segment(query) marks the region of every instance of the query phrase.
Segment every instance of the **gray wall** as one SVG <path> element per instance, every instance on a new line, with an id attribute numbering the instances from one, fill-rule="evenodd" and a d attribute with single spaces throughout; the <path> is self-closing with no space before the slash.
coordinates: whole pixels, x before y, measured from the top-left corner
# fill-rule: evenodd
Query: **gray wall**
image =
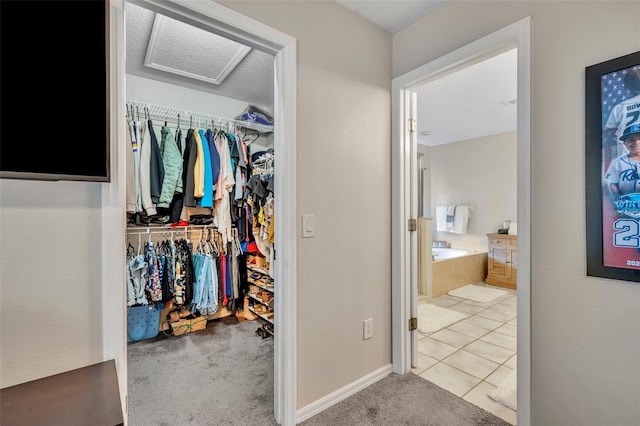
<path id="1" fill-rule="evenodd" d="M 305 406 L 391 363 L 390 149 L 391 35 L 333 2 L 230 2 L 225 5 L 297 38 L 297 159 L 297 214 L 316 214 L 316 238 L 298 240 L 298 345 L 297 350 L 298 408 Z M 4 387 L 102 361 L 101 286 L 101 184 L 1 181 L 1 297 L 2 365 L 0 386 Z M 374 319 L 374 338 L 362 340 L 363 319 Z"/>
<path id="2" fill-rule="evenodd" d="M 437 205 L 468 204 L 473 207 L 468 224 L 467 235 L 436 231 L 436 220 L 433 221 L 433 240 L 448 240 L 450 247 L 481 251 L 488 251 L 487 233 L 496 232 L 505 219 L 516 221 L 517 205 L 517 191 L 516 187 L 517 177 L 517 139 L 515 131 L 431 147 L 431 211 L 435 213 Z"/>
<path id="3" fill-rule="evenodd" d="M 531 299 L 532 335 L 531 408 L 533 425 L 640 425 L 640 285 L 636 283 L 586 277 L 585 243 L 584 67 L 640 50 L 640 1 L 491 2 L 455 1 L 444 6 L 393 36 L 393 75 L 398 76 L 527 16 L 531 16 L 531 63 L 532 135 L 531 146 L 532 228 Z"/>
<path id="4" fill-rule="evenodd" d="M 390 131 L 391 35 L 333 2 L 232 2 L 222 4 L 297 38 L 297 213 L 316 215 L 316 238 L 298 240 L 298 255 L 297 406 L 302 408 L 372 372 L 391 363 L 391 255 L 390 248 L 391 192 Z M 374 318 L 374 338 L 362 340 L 363 320 L 367 318 Z"/>
<path id="5" fill-rule="evenodd" d="M 450 3 L 393 37 L 393 76 L 398 76 L 524 17 L 532 15 L 532 424 L 537 425 L 628 425 L 640 422 L 640 286 L 626 282 L 585 277 L 584 164 L 584 67 L 640 49 L 640 2 L 463 2 Z M 391 362 L 390 299 L 390 120 L 391 36 L 331 2 L 242 2 L 224 4 L 298 38 L 298 214 L 316 213 L 317 238 L 298 240 L 298 407 L 302 407 Z M 101 361 L 100 237 L 100 185 L 84 183 L 17 182 L 2 180 L 0 184 L 1 239 L 0 274 L 1 387 Z M 375 338 L 362 342 L 362 319 L 374 317 Z"/>
<path id="6" fill-rule="evenodd" d="M 102 361 L 101 242 L 101 184 L 81 182 L 52 182 L 12 180 L 2 179 L 0 183 L 0 324 L 0 387 L 5 387 Z M 68 136 L 78 137 L 73 132 L 63 133 L 51 141 L 71 148 L 75 143 Z"/>

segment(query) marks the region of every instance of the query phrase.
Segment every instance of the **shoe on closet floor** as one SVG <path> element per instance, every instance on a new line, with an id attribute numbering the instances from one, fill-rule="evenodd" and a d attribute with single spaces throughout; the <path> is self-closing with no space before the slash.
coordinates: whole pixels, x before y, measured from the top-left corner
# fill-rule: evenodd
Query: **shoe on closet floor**
<path id="1" fill-rule="evenodd" d="M 244 301 L 244 308 L 242 312 L 236 314 L 236 317 L 240 320 L 239 316 L 241 316 L 243 320 L 245 320 L 252 321 L 258 319 L 257 315 L 252 312 L 249 308 L 249 298 L 245 296 Z"/>
<path id="2" fill-rule="evenodd" d="M 262 305 L 254 305 L 254 312 L 257 314 L 265 314 L 269 312 L 269 310 L 266 306 Z"/>
<path id="3" fill-rule="evenodd" d="M 168 224 L 170 220 L 170 217 L 167 215 L 158 215 L 154 216 L 151 216 L 150 221 L 153 224 Z"/>
<path id="4" fill-rule="evenodd" d="M 269 334 L 264 328 L 260 327 L 256 329 L 255 334 L 257 336 L 263 337 L 261 338 L 264 339 L 265 339 L 269 337 L 270 336 Z"/>

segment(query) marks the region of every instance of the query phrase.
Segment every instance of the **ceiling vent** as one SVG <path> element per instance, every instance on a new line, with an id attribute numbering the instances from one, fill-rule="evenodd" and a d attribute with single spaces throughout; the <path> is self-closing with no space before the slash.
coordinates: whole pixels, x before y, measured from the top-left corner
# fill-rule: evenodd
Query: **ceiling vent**
<path id="1" fill-rule="evenodd" d="M 162 15 L 156 14 L 145 58 L 144 65 L 156 69 L 218 85 L 229 75 L 249 52 L 252 48 Z M 185 64 L 190 64 L 190 68 L 185 69 Z"/>

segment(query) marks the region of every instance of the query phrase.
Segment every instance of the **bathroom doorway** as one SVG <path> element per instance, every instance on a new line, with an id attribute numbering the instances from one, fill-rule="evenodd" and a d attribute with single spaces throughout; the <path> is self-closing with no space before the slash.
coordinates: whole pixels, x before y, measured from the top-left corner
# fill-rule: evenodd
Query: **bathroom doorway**
<path id="1" fill-rule="evenodd" d="M 496 233 L 503 227 L 504 218 L 517 218 L 517 49 L 512 49 L 431 81 L 415 89 L 417 94 L 418 188 L 418 315 L 417 358 L 411 372 L 512 423 L 516 423 L 515 386 L 517 351 L 517 319 L 516 290 L 487 284 L 488 246 L 487 234 Z M 499 398 L 497 394 L 507 388 L 511 390 L 509 398 Z M 424 186 L 425 172 L 429 173 L 429 189 Z M 425 168 L 424 158 L 430 158 L 429 166 Z M 429 212 L 428 216 L 420 215 L 420 209 Z M 517 236 L 509 236 L 513 242 Z"/>
<path id="2" fill-rule="evenodd" d="M 511 422 L 528 424 L 529 410 L 530 335 L 529 330 L 530 316 L 528 307 L 530 290 L 529 215 L 530 174 L 529 167 L 529 141 L 528 44 L 529 22 L 527 18 L 397 78 L 393 82 L 394 116 L 397 120 L 394 132 L 399 150 L 394 158 L 396 167 L 394 191 L 400 200 L 394 214 L 410 222 L 408 229 L 401 226 L 402 220 L 395 222 L 394 241 L 397 245 L 394 274 L 394 295 L 400 300 L 395 307 L 394 348 L 394 371 L 406 372 L 421 368 L 420 374 L 441 386 L 481 407 L 481 399 L 488 399 L 485 379 L 502 367 L 515 366 L 515 359 L 508 360 L 518 352 L 518 413 L 512 410 Z M 498 323 L 482 334 L 467 321 L 464 335 L 462 326 L 457 330 L 446 330 L 447 324 L 438 326 L 426 334 L 417 333 L 420 326 L 417 291 L 418 261 L 416 253 L 418 242 L 417 233 L 411 232 L 418 213 L 418 177 L 417 156 L 421 137 L 437 136 L 432 129 L 420 128 L 421 113 L 419 105 L 415 114 L 410 107 L 422 86 L 436 82 L 445 86 L 452 75 L 511 51 L 516 59 L 517 96 L 493 100 L 517 107 L 517 129 L 502 131 L 504 139 L 515 138 L 514 163 L 517 169 L 511 180 L 515 182 L 515 222 L 519 224 L 518 240 L 515 244 L 514 259 L 519 259 L 516 289 L 500 294 L 501 309 L 511 311 L 508 325 Z M 484 200 L 475 198 L 476 193 L 484 190 L 475 186 L 481 178 L 491 172 L 490 161 L 504 152 L 492 156 L 487 149 L 471 152 L 469 143 L 491 136 L 486 135 L 477 137 L 471 136 L 451 143 L 451 148 L 429 148 L 432 181 L 424 193 L 432 200 L 424 200 L 425 216 L 432 218 L 432 238 L 446 240 L 449 247 L 470 252 L 488 252 L 488 234 L 497 233 L 506 217 L 491 218 L 493 205 L 486 206 Z M 469 227 L 458 235 L 438 227 L 436 206 L 467 207 Z M 479 306 L 483 303 L 452 297 L 445 288 L 448 307 L 459 304 L 464 316 L 451 324 L 461 323 L 474 317 L 480 312 L 490 313 L 491 306 Z M 494 354 L 478 349 L 505 343 L 510 340 L 510 355 L 503 351 L 501 360 L 491 360 Z M 464 366 L 479 359 L 490 363 L 482 362 L 484 371 L 464 372 Z M 496 331 L 500 327 L 502 332 L 512 331 L 512 336 L 498 343 Z M 458 385 L 451 385 L 447 372 L 459 373 Z M 426 365 L 420 361 L 420 354 L 434 348 Z M 463 124 L 449 125 L 450 133 L 469 128 Z M 444 184 L 458 182 L 464 190 L 452 191 Z M 409 333 L 402 331 L 403 314 L 409 319 Z M 475 162 L 486 167 L 475 174 L 471 172 Z M 433 254 L 430 243 L 425 251 L 430 259 Z M 465 87 L 448 87 L 448 89 L 464 91 Z M 453 268 L 457 271 L 470 269 L 464 266 Z M 444 156 L 445 151 L 452 151 L 453 157 Z M 453 191 L 451 198 L 441 196 Z M 438 339 L 430 337 L 441 331 Z M 434 292 L 430 299 L 435 300 L 438 295 Z M 493 219 L 495 224 L 487 225 Z"/>

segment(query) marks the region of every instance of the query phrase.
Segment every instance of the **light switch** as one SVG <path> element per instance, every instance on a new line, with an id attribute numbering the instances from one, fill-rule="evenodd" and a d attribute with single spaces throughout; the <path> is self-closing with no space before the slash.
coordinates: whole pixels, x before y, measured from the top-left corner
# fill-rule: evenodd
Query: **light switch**
<path id="1" fill-rule="evenodd" d="M 302 238 L 310 238 L 315 237 L 315 215 L 302 215 Z"/>

